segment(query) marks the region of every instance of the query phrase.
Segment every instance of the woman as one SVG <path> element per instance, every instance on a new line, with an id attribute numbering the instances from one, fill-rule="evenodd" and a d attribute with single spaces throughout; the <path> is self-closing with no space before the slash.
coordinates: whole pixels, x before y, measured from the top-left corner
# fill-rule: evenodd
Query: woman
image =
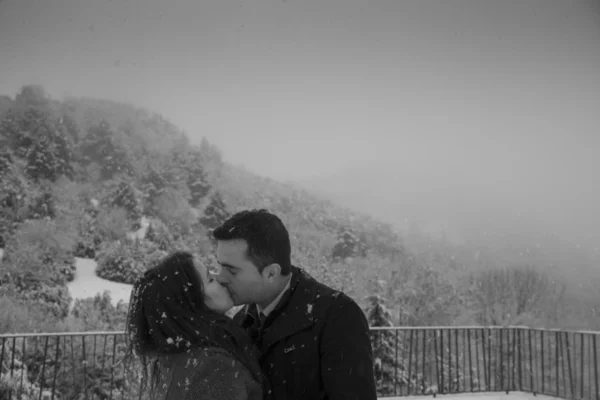
<path id="1" fill-rule="evenodd" d="M 127 327 L 129 343 L 129 355 L 135 354 L 142 360 L 142 390 L 149 392 L 152 399 L 177 400 L 261 400 L 266 390 L 258 359 L 258 354 L 249 337 L 225 313 L 234 305 L 227 290 L 212 278 L 204 264 L 195 262 L 191 253 L 176 252 L 148 271 L 135 284 L 132 292 L 127 320 Z"/>

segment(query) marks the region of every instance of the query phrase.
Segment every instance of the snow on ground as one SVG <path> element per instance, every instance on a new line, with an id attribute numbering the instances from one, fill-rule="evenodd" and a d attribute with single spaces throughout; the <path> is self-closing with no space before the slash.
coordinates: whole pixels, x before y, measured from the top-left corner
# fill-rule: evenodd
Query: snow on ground
<path id="1" fill-rule="evenodd" d="M 76 268 L 75 279 L 67 285 L 73 300 L 93 297 L 97 294 L 102 294 L 105 290 L 110 293 L 112 305 L 116 305 L 119 301 L 129 302 L 132 285 L 114 282 L 103 279 L 97 276 L 95 272 L 97 264 L 95 260 L 90 259 L 76 258 L 75 264 Z M 147 217 L 143 216 L 140 222 L 141 227 L 137 231 L 128 233 L 129 238 L 133 238 L 144 239 L 149 225 L 149 221 Z"/>
<path id="2" fill-rule="evenodd" d="M 537 399 L 535 400 L 551 399 L 551 397 L 540 395 L 535 395 L 531 393 L 517 392 L 509 392 L 509 394 L 502 392 L 498 392 L 494 393 L 475 393 L 453 394 L 438 394 L 436 399 L 469 400 L 530 400 Z M 379 398 L 383 400 L 416 400 L 433 399 L 433 395 L 424 395 L 422 396 L 389 397 Z"/>
<path id="3" fill-rule="evenodd" d="M 103 279 L 97 276 L 95 272 L 97 264 L 95 260 L 90 259 L 76 258 L 76 268 L 75 279 L 67 285 L 73 300 L 93 297 L 97 294 L 102 294 L 105 290 L 110 293 L 112 305 L 116 305 L 119 301 L 129 302 L 132 285 L 128 284 L 114 282 Z M 143 216 L 140 222 L 141 227 L 137 231 L 128 233 L 128 237 L 132 238 L 143 239 L 149 226 L 149 221 L 147 217 Z"/>
<path id="4" fill-rule="evenodd" d="M 112 305 L 116 305 L 120 300 L 128 302 L 133 285 L 113 282 L 98 277 L 95 273 L 97 262 L 91 259 L 75 258 L 76 271 L 74 281 L 67 284 L 70 293 L 73 298 L 73 302 L 77 299 L 84 299 L 89 297 L 93 297 L 97 294 L 102 294 L 105 290 L 110 293 Z M 141 217 L 141 228 L 135 232 L 128 233 L 128 236 L 132 238 L 144 238 L 149 225 L 149 220 L 145 217 Z M 5 251 L 0 248 L 0 262 Z"/>
<path id="5" fill-rule="evenodd" d="M 99 277 L 94 273 L 97 265 L 96 261 L 91 259 L 76 258 L 75 261 L 76 268 L 75 279 L 67 284 L 70 293 L 74 300 L 93 297 L 97 294 L 102 294 L 105 290 L 110 293 L 112 305 L 116 305 L 121 300 L 128 303 L 132 287 L 130 284 L 119 283 L 106 280 Z"/>
<path id="6" fill-rule="evenodd" d="M 73 299 L 73 303 L 77 299 L 84 299 L 89 297 L 93 297 L 97 294 L 102 294 L 105 290 L 110 293 L 112 305 L 116 305 L 119 301 L 129 302 L 130 294 L 132 289 L 132 285 L 108 281 L 99 277 L 95 273 L 97 262 L 91 259 L 75 258 L 75 264 L 76 268 L 75 277 L 72 282 L 67 283 L 68 289 Z M 0 262 L 2 259 L 4 250 L 0 248 Z"/>

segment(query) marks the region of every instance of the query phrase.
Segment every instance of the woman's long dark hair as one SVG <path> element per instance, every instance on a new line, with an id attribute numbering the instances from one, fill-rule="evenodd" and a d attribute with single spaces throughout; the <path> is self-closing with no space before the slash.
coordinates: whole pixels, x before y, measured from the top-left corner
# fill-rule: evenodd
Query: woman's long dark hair
<path id="1" fill-rule="evenodd" d="M 142 391 L 151 381 L 150 390 L 158 383 L 157 371 L 150 365 L 153 358 L 162 355 L 183 353 L 193 348 L 213 346 L 225 349 L 244 365 L 256 380 L 264 386 L 266 382 L 263 377 L 258 359 L 258 351 L 245 331 L 230 318 L 208 308 L 205 302 L 204 287 L 198 271 L 195 266 L 193 255 L 186 252 L 178 251 L 168 256 L 159 264 L 146 272 L 134 285 L 130 300 L 127 322 L 128 357 L 137 356 L 142 360 Z"/>

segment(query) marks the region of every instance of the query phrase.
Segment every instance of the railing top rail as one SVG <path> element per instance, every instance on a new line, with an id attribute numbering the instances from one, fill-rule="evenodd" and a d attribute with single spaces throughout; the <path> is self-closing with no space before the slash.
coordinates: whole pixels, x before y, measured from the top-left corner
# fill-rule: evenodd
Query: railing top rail
<path id="1" fill-rule="evenodd" d="M 369 329 L 373 331 L 392 330 L 400 331 L 413 330 L 484 330 L 486 329 L 491 330 L 506 329 L 557 332 L 562 332 L 579 334 L 600 335 L 600 331 L 582 330 L 568 330 L 553 328 L 536 328 L 524 326 L 510 326 L 403 326 L 381 327 L 372 327 Z M 18 333 L 0 334 L 0 339 L 24 338 L 31 337 L 82 336 L 98 336 L 121 335 L 125 334 L 125 331 L 89 331 L 85 332 L 62 332 Z"/>
<path id="2" fill-rule="evenodd" d="M 583 334 L 600 335 L 600 331 L 586 330 L 576 330 L 553 328 L 540 328 L 516 325 L 498 326 L 477 326 L 417 326 L 419 327 L 411 326 L 402 326 L 380 327 L 371 327 L 370 330 L 465 330 L 469 329 L 474 330 L 481 330 L 485 329 L 492 330 L 506 329 L 519 330 L 544 331 L 549 332 L 561 332 Z"/>
<path id="3" fill-rule="evenodd" d="M 18 333 L 0 334 L 0 339 L 11 338 L 40 337 L 73 336 L 100 336 L 117 335 L 121 335 L 125 334 L 125 331 L 87 331 L 83 332 L 57 332 L 23 333 Z"/>

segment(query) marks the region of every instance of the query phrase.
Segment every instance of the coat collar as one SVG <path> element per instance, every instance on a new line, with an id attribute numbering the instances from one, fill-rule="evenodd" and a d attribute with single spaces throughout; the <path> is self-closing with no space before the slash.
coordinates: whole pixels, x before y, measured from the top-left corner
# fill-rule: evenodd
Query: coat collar
<path id="1" fill-rule="evenodd" d="M 316 295 L 316 285 L 306 285 L 311 278 L 302 269 L 292 266 L 292 277 L 289 290 L 283 297 L 278 305 L 267 318 L 266 327 L 262 335 L 262 340 L 259 347 L 263 357 L 278 342 L 298 332 L 306 329 L 313 325 L 315 321 L 313 310 L 314 302 Z M 254 319 L 258 317 L 256 304 L 251 304 L 244 307 L 240 314 L 242 314 L 241 323 L 246 328 L 253 325 Z"/>

